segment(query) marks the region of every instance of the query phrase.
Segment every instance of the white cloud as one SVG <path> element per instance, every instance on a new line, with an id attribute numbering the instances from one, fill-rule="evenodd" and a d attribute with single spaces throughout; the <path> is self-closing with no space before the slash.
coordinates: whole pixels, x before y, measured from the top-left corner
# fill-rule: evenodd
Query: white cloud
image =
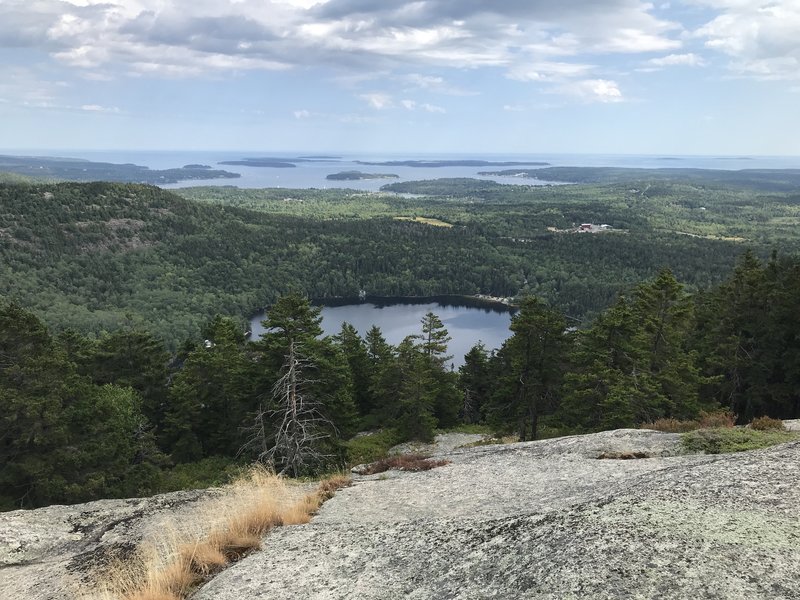
<path id="1" fill-rule="evenodd" d="M 438 76 L 423 75 L 416 73 L 412 73 L 403 76 L 399 79 L 408 85 L 408 89 L 418 89 L 439 94 L 457 96 L 467 96 L 478 95 L 478 92 L 467 90 L 451 84 L 442 77 Z"/>
<path id="2" fill-rule="evenodd" d="M 704 40 L 707 48 L 723 53 L 731 58 L 730 68 L 737 73 L 763 79 L 800 79 L 800 3 L 796 0 L 774 0 L 769 2 L 754 0 L 694 0 L 696 4 L 706 5 L 721 12 L 716 17 L 694 32 L 695 36 Z"/>
<path id="3" fill-rule="evenodd" d="M 400 101 L 401 106 L 409 111 L 422 110 L 431 113 L 437 113 L 442 114 L 446 113 L 446 109 L 440 106 L 427 103 L 419 103 L 413 100 L 405 99 Z"/>
<path id="4" fill-rule="evenodd" d="M 531 62 L 546 62 L 554 57 L 578 56 L 593 52 L 634 53 L 671 50 L 680 46 L 680 27 L 656 15 L 657 9 L 645 0 L 562 0 L 558 2 L 535 2 L 516 0 L 494 3 L 445 0 L 374 2 L 351 0 L 194 0 L 189 11 L 185 0 L 1 0 L 0 5 L 0 46 L 28 47 L 47 52 L 70 67 L 95 71 L 103 67 L 113 72 L 166 76 L 201 76 L 209 72 L 333 65 L 352 71 L 414 70 L 414 66 L 466 68 L 493 67 L 504 69 L 522 68 Z M 439 93 L 460 95 L 466 92 L 428 75 L 409 83 Z"/>
<path id="5" fill-rule="evenodd" d="M 297 110 L 293 111 L 294 118 L 299 120 L 308 118 L 312 115 L 311 114 L 308 110 L 302 109 L 301 110 Z"/>
<path id="6" fill-rule="evenodd" d="M 424 110 L 431 113 L 436 113 L 443 114 L 447 112 L 443 107 L 427 103 L 424 103 L 419 106 Z"/>
<path id="7" fill-rule="evenodd" d="M 80 106 L 81 110 L 90 112 L 109 113 L 117 114 L 122 111 L 117 107 L 108 107 L 96 104 L 85 104 Z"/>
<path id="8" fill-rule="evenodd" d="M 522 106 L 518 105 L 509 105 L 507 104 L 503 106 L 503 110 L 509 112 L 521 112 L 524 110 Z"/>
<path id="9" fill-rule="evenodd" d="M 657 68 L 672 66 L 678 66 L 701 67 L 707 65 L 706 61 L 699 55 L 692 53 L 687 53 L 683 54 L 671 54 L 663 57 L 655 58 L 648 60 L 646 64 Z"/>
<path id="10" fill-rule="evenodd" d="M 594 68 L 590 65 L 562 62 L 555 62 L 544 61 L 525 64 L 521 64 L 510 69 L 508 76 L 509 78 L 520 81 L 545 82 L 562 81 L 569 78 L 584 76 Z"/>
<path id="11" fill-rule="evenodd" d="M 549 91 L 572 96 L 588 103 L 598 102 L 603 103 L 615 103 L 624 101 L 623 95 L 616 82 L 610 80 L 600 79 L 590 79 L 571 82 L 558 86 Z"/>
<path id="12" fill-rule="evenodd" d="M 394 105 L 393 101 L 390 95 L 383 93 L 367 93 L 359 95 L 359 98 L 367 102 L 370 107 L 377 110 L 381 110 L 393 107 Z"/>

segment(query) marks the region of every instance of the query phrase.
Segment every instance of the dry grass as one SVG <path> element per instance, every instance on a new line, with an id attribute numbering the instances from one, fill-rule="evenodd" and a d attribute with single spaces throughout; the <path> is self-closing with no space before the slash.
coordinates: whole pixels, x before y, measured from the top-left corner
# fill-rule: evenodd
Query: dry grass
<path id="1" fill-rule="evenodd" d="M 715 428 L 730 428 L 735 427 L 736 415 L 728 410 L 717 410 L 719 411 L 700 412 L 698 418 L 693 420 L 680 420 L 672 418 L 662 418 L 650 423 L 641 423 L 640 429 L 650 429 L 664 432 L 677 433 L 684 433 L 700 429 Z"/>
<path id="2" fill-rule="evenodd" d="M 418 454 L 402 454 L 388 457 L 367 465 L 360 473 L 364 475 L 371 475 L 384 472 L 392 469 L 404 471 L 417 472 L 430 470 L 436 467 L 443 466 L 450 463 L 450 461 L 444 460 L 434 460 Z"/>
<path id="3" fill-rule="evenodd" d="M 99 576 L 95 592 L 80 596 L 85 600 L 183 600 L 202 582 L 260 547 L 262 537 L 274 527 L 307 523 L 325 501 L 332 497 L 338 489 L 350 484 L 350 478 L 343 476 L 335 476 L 322 481 L 314 491 L 307 493 L 262 468 L 255 468 L 231 485 L 226 494 L 194 513 L 190 520 L 159 528 L 159 535 L 144 543 L 133 558 L 113 565 Z"/>
<path id="4" fill-rule="evenodd" d="M 695 430 L 699 428 L 699 423 L 695 420 L 680 420 L 672 418 L 662 418 L 655 421 L 647 423 L 642 423 L 640 426 L 641 429 L 649 429 L 663 432 L 676 433 L 682 433 Z"/>
<path id="5" fill-rule="evenodd" d="M 735 425 L 737 416 L 731 410 L 716 410 L 718 411 L 704 412 L 700 412 L 699 421 L 700 428 L 733 428 Z"/>

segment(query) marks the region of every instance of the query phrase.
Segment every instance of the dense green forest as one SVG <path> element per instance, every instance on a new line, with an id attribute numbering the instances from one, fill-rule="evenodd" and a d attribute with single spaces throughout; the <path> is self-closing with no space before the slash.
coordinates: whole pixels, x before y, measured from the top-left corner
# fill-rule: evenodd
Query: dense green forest
<path id="1" fill-rule="evenodd" d="M 783 250 L 795 247 L 795 206 L 789 196 L 754 197 L 746 192 L 713 190 L 691 196 L 691 188 L 676 183 L 645 195 L 612 188 L 574 186 L 525 191 L 512 186 L 478 199 L 413 199 L 340 191 L 202 189 L 183 191 L 196 202 L 154 187 L 109 183 L 0 186 L 0 293 L 33 310 L 53 327 L 68 327 L 97 334 L 133 324 L 164 337 L 171 349 L 199 332 L 202 323 L 217 313 L 243 318 L 272 303 L 280 295 L 295 289 L 313 298 L 354 297 L 361 291 L 384 296 L 459 294 L 538 295 L 577 319 L 607 307 L 620 291 L 669 267 L 694 290 L 716 284 L 748 244 L 763 259 L 778 242 Z M 617 232 L 598 235 L 576 235 L 548 230 L 588 221 L 612 224 Z M 395 219 L 399 216 L 426 216 L 452 224 L 451 229 Z"/>
<path id="2" fill-rule="evenodd" d="M 793 191 L 762 191 L 743 185 L 673 181 L 650 181 L 568 186 L 505 186 L 473 180 L 404 183 L 418 197 L 340 190 L 201 188 L 181 190 L 181 196 L 151 186 L 108 183 L 29 184 L 10 178 L 0 188 L 0 505 L 4 508 L 152 493 L 218 479 L 227 467 L 258 459 L 290 475 L 308 474 L 372 458 L 377 450 L 405 439 L 429 439 L 436 428 L 476 423 L 527 438 L 640 424 L 666 417 L 693 419 L 700 411 L 727 408 L 743 422 L 760 415 L 800 417 L 799 326 L 800 262 L 796 257 L 800 197 Z M 447 333 L 435 314 L 426 316 L 417 335 L 391 347 L 375 327 L 363 339 L 348 325 L 334 338 L 320 338 L 319 312 L 306 298 L 355 297 L 361 290 L 376 295 L 486 294 L 518 298 L 510 339 L 495 353 L 475 346 L 458 373 L 447 369 Z M 245 317 L 268 305 L 267 334 L 255 342 L 245 339 Z M 588 222 L 612 226 L 598 233 L 576 233 L 577 225 Z M 382 433 L 349 440 L 356 431 L 367 429 Z M 289 399 L 300 407 L 287 419 Z"/>
<path id="3" fill-rule="evenodd" d="M 513 432 L 521 439 L 640 425 L 664 418 L 693 419 L 701 412 L 725 408 L 744 422 L 763 414 L 777 418 L 800 418 L 800 260 L 774 257 L 764 264 L 747 253 L 724 284 L 691 296 L 668 269 L 631 289 L 580 332 L 566 327 L 565 315 L 534 296 L 523 297 L 511 324 L 512 335 L 497 352 L 475 345 L 457 373 L 447 368 L 447 331 L 435 313 L 424 316 L 418 332 L 392 347 L 375 326 L 363 338 L 347 323 L 335 337 L 321 337 L 319 310 L 298 294 L 283 295 L 268 311 L 265 334 L 258 341 L 247 341 L 237 321 L 217 316 L 204 326 L 201 339 L 189 340 L 173 355 L 154 335 L 129 327 L 93 340 L 69 329 L 54 336 L 34 314 L 13 303 L 0 306 L 0 508 L 27 507 L 113 496 L 142 495 L 195 483 L 209 469 L 217 474 L 238 461 L 260 460 L 289 475 L 310 474 L 373 458 L 376 444 L 383 448 L 406 439 L 430 440 L 436 428 L 483 423 L 498 432 Z M 381 430 L 377 435 L 350 439 L 358 430 Z"/>

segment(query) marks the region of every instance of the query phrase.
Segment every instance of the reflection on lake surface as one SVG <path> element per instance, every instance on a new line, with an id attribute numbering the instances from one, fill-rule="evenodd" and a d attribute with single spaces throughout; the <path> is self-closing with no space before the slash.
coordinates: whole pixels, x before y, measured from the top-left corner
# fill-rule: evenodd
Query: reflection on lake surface
<path id="1" fill-rule="evenodd" d="M 478 341 L 482 341 L 488 350 L 499 348 L 510 335 L 509 329 L 511 313 L 502 306 L 466 306 L 427 300 L 415 301 L 406 300 L 402 302 L 382 303 L 362 303 L 322 307 L 322 327 L 326 335 L 335 335 L 340 331 L 343 321 L 352 324 L 363 337 L 372 325 L 377 325 L 381 330 L 387 342 L 393 345 L 399 344 L 406 336 L 421 333 L 421 320 L 427 312 L 434 312 L 442 321 L 452 339 L 448 345 L 448 354 L 453 355 L 451 362 L 458 368 L 463 362 L 463 357 Z M 252 339 L 257 339 L 264 330 L 260 322 L 264 317 L 263 312 L 251 320 Z"/>

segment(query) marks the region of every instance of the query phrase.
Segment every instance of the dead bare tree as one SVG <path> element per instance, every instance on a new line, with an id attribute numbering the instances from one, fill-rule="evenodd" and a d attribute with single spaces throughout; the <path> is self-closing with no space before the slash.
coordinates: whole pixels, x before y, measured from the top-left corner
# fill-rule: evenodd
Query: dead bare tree
<path id="1" fill-rule="evenodd" d="M 314 368 L 313 362 L 308 358 L 301 356 L 297 341 L 291 341 L 278 379 L 271 389 L 271 402 L 263 402 L 250 429 L 251 435 L 243 448 L 258 451 L 257 460 L 272 467 L 277 473 L 296 476 L 324 462 L 328 457 L 321 449 L 322 441 L 330 437 L 329 431 L 334 429 L 333 425 L 319 410 L 319 403 L 308 390 L 315 381 L 304 374 Z"/>

